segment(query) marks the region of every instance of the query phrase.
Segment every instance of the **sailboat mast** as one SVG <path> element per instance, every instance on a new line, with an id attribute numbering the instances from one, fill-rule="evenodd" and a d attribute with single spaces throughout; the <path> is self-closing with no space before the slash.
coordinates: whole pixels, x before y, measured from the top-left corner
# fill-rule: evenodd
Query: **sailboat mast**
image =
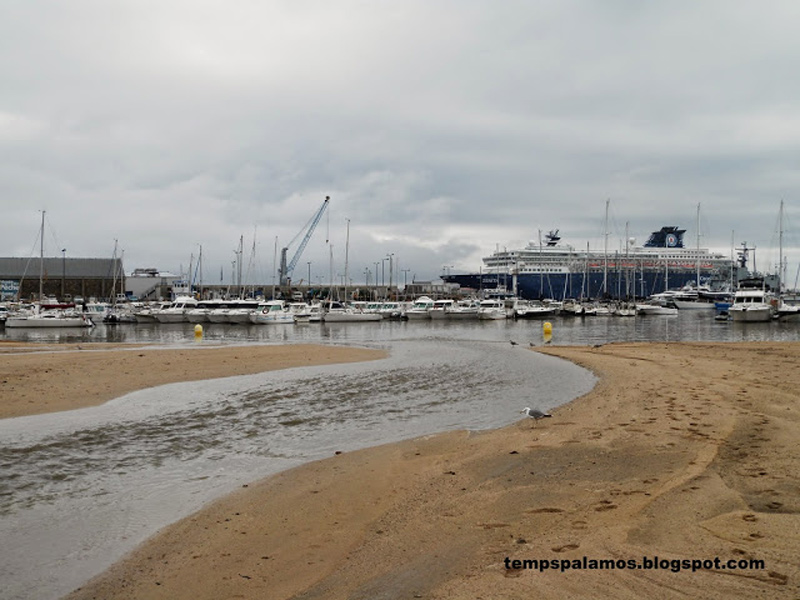
<path id="1" fill-rule="evenodd" d="M 43 291 L 44 269 L 44 250 L 43 246 L 44 234 L 45 212 L 43 209 L 42 214 L 41 224 L 40 239 L 40 267 L 39 290 L 39 301 L 41 305 L 43 298 Z"/>
<path id="2" fill-rule="evenodd" d="M 112 268 L 113 272 L 111 293 L 112 299 L 111 297 L 112 306 L 116 306 L 116 286 L 118 273 L 117 264 L 117 257 L 118 241 L 119 240 L 115 239 L 114 249 L 112 255 Z"/>
<path id="3" fill-rule="evenodd" d="M 276 287 L 277 265 L 278 239 L 276 235 L 274 244 L 273 265 L 272 297 L 273 301 L 276 297 Z"/>
<path id="4" fill-rule="evenodd" d="M 344 293 L 344 301 L 348 302 L 347 289 L 349 273 L 349 237 L 350 219 L 346 219 L 347 224 L 346 227 L 346 237 L 345 260 L 345 270 Z"/>
<path id="5" fill-rule="evenodd" d="M 540 266 L 539 269 L 540 273 L 539 280 L 540 287 L 539 292 L 539 299 L 544 299 L 543 286 L 543 270 Z M 542 246 L 541 229 L 539 229 L 538 232 L 539 247 L 540 265 L 542 265 Z"/>
<path id="6" fill-rule="evenodd" d="M 603 282 L 603 297 L 607 296 L 608 267 L 608 220 L 609 204 L 610 200 L 607 199 L 605 211 L 604 230 L 604 259 Z"/>
<path id="7" fill-rule="evenodd" d="M 696 238 L 697 253 L 696 260 L 696 285 L 699 290 L 700 284 L 700 203 L 698 203 L 697 206 L 696 229 L 697 227 Z"/>
<path id="8" fill-rule="evenodd" d="M 626 221 L 625 228 L 625 296 L 627 300 L 630 295 L 630 269 L 628 257 L 629 255 L 629 223 L 630 222 Z"/>
<path id="9" fill-rule="evenodd" d="M 784 273 L 783 248 L 783 219 L 784 203 L 782 199 L 780 203 L 779 220 L 779 259 L 778 282 L 778 294 L 782 293 L 783 282 L 785 278 Z"/>
<path id="10" fill-rule="evenodd" d="M 201 300 L 203 297 L 203 256 L 202 243 L 199 247 L 198 269 L 199 273 L 199 296 Z"/>
<path id="11" fill-rule="evenodd" d="M 120 286 L 119 294 L 121 298 L 125 296 L 125 279 L 123 267 L 124 249 L 120 253 L 119 259 L 117 263 L 119 267 L 117 271 L 119 276 Z"/>
<path id="12" fill-rule="evenodd" d="M 738 271 L 735 261 L 735 251 L 734 246 L 735 232 L 733 229 L 731 235 L 730 258 L 731 263 L 730 272 L 730 291 L 732 294 L 735 288 L 735 283 L 734 281 L 735 275 Z M 737 277 L 738 280 L 738 274 Z"/>
<path id="13" fill-rule="evenodd" d="M 242 269 L 243 247 L 243 235 L 240 235 L 240 241 L 238 250 L 237 255 L 238 258 L 237 263 L 237 282 L 238 296 L 240 299 L 243 298 L 242 282 Z"/>

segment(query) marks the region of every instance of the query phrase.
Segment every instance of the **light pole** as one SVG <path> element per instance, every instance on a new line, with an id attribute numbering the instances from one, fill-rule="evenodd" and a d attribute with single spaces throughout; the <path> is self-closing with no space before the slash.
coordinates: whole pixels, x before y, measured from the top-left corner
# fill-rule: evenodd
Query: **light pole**
<path id="1" fill-rule="evenodd" d="M 389 258 L 388 257 L 381 259 L 381 286 L 384 292 L 384 301 L 388 294 L 388 289 L 386 288 L 385 269 L 385 265 Z"/>
<path id="2" fill-rule="evenodd" d="M 407 287 L 407 275 L 410 270 L 411 269 L 402 269 L 402 271 L 404 274 L 404 288 Z"/>
<path id="3" fill-rule="evenodd" d="M 393 262 L 394 253 L 389 253 L 387 255 L 389 262 L 389 288 L 393 287 L 392 286 L 393 280 Z"/>
<path id="4" fill-rule="evenodd" d="M 66 262 L 65 255 L 66 251 L 65 247 L 62 251 L 62 270 L 61 293 L 61 299 L 63 303 L 65 299 L 65 280 Z"/>

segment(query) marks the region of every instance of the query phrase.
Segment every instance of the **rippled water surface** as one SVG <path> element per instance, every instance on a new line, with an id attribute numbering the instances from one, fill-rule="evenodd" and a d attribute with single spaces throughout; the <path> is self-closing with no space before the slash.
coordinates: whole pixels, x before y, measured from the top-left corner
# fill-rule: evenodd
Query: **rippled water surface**
<path id="1" fill-rule="evenodd" d="M 265 343 L 309 342 L 366 343 L 411 339 L 418 340 L 441 338 L 465 340 L 506 341 L 513 339 L 522 343 L 532 342 L 539 345 L 542 341 L 542 320 L 518 320 L 453 322 L 443 321 L 384 321 L 376 323 L 339 323 L 323 325 L 239 325 L 205 324 L 204 340 L 226 343 L 254 342 Z M 766 323 L 746 323 L 718 322 L 713 319 L 713 310 L 688 310 L 673 316 L 572 318 L 555 316 L 549 319 L 553 326 L 552 344 L 582 345 L 622 341 L 750 341 L 776 340 L 800 341 L 800 321 L 774 321 Z M 0 339 L 34 341 L 77 342 L 122 342 L 185 343 L 193 338 L 193 324 L 136 325 L 99 326 L 91 329 L 69 330 L 50 330 L 0 329 Z"/>

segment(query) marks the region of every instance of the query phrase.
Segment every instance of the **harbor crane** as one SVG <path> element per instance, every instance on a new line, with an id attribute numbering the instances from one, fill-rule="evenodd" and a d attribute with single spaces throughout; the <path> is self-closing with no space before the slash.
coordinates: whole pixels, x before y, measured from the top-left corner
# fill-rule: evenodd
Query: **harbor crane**
<path id="1" fill-rule="evenodd" d="M 315 229 L 328 206 L 330 198 L 326 196 L 321 206 L 306 224 L 291 241 L 286 247 L 282 248 L 281 253 L 279 273 L 280 287 L 286 287 L 291 285 L 291 275 L 298 261 L 310 239 Z M 289 248 L 302 234 L 303 236 L 302 240 L 299 245 L 291 260 L 287 264 L 287 256 Z"/>

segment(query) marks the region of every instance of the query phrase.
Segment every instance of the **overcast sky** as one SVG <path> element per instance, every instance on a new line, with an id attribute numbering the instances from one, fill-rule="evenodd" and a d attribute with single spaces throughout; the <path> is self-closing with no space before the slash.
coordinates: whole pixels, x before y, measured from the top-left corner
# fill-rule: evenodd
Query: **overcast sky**
<path id="1" fill-rule="evenodd" d="M 293 280 L 307 279 L 309 260 L 313 279 L 329 280 L 330 238 L 336 273 L 344 273 L 346 222 L 350 220 L 349 270 L 355 282 L 390 253 L 397 259 L 402 278 L 432 279 L 444 271 L 477 271 L 483 257 L 499 247 L 521 246 L 553 228 L 577 248 L 602 248 L 606 199 L 610 201 L 610 248 L 619 246 L 626 230 L 640 244 L 661 225 L 682 225 L 688 245 L 697 245 L 696 211 L 699 203 L 701 245 L 727 253 L 743 241 L 756 246 L 759 270 L 777 264 L 779 204 L 786 201 L 785 240 L 790 283 L 797 271 L 800 188 L 800 3 L 794 1 L 569 1 L 395 0 L 341 1 L 4 0 L 0 5 L 0 256 L 36 256 L 41 211 L 46 210 L 45 253 L 50 256 L 111 257 L 116 239 L 127 271 L 148 266 L 178 272 L 202 246 L 206 283 L 229 278 L 240 236 L 244 236 L 244 271 L 264 283 L 272 282 L 275 245 L 287 246 L 330 195 L 330 207 L 299 261 Z"/>

